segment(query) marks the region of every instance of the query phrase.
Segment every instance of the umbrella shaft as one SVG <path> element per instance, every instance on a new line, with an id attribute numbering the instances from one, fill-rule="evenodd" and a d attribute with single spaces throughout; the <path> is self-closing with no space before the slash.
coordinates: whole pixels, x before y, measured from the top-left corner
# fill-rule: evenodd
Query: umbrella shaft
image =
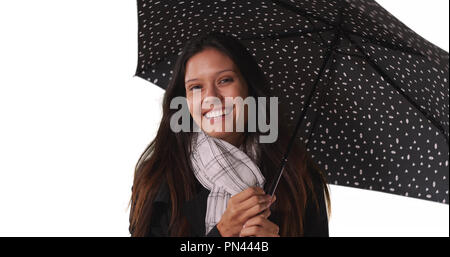
<path id="1" fill-rule="evenodd" d="M 284 170 L 285 166 L 287 162 L 287 160 L 286 155 L 282 162 L 280 171 L 278 176 L 274 184 L 272 184 L 268 191 L 271 196 L 273 197 L 274 194 L 278 184 L 280 180 Z"/>
<path id="2" fill-rule="evenodd" d="M 273 196 L 284 170 L 287 160 L 295 139 L 298 131 L 305 115 L 307 111 L 314 91 L 317 86 L 320 79 L 333 54 L 333 49 L 329 48 L 327 52 L 326 56 L 319 72 L 318 76 L 317 76 L 313 86 L 313 89 L 309 95 L 306 102 L 305 107 L 299 117 L 291 137 L 288 144 L 287 149 L 283 157 L 279 173 L 276 182 L 270 186 L 268 192 Z M 332 45 L 336 45 L 338 38 L 339 33 L 336 31 L 334 39 Z"/>

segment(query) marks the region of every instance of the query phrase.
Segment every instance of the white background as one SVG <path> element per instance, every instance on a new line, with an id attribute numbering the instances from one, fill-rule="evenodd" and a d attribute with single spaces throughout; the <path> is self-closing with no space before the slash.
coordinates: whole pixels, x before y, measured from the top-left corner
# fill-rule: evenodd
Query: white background
<path id="1" fill-rule="evenodd" d="M 128 236 L 128 202 L 130 198 L 134 167 L 139 156 L 155 134 L 161 115 L 162 90 L 139 78 L 133 77 L 137 62 L 137 13 L 135 0 L 21 0 L 1 0 L 0 5 L 0 236 Z M 338 186 L 331 186 L 332 216 L 330 223 L 330 236 L 449 236 L 449 206 L 428 201 Z M 383 0 L 379 2 L 406 24 L 423 36 L 447 51 L 449 47 L 449 0 Z"/>

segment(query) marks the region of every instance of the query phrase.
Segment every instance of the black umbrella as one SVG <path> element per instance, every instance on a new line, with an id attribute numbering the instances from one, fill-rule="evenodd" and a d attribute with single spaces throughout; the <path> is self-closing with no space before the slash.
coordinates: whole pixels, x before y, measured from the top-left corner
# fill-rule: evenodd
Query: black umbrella
<path id="1" fill-rule="evenodd" d="M 313 159 L 326 173 L 329 183 L 397 194 L 440 202 L 448 204 L 449 114 L 449 57 L 448 53 L 422 38 L 389 13 L 373 0 L 302 0 L 266 1 L 257 0 L 235 1 L 218 0 L 172 1 L 138 0 L 139 30 L 139 57 L 136 75 L 164 88 L 171 77 L 171 71 L 179 52 L 187 40 L 216 30 L 238 37 L 257 60 L 268 79 L 271 91 L 289 111 L 286 115 L 297 134 L 292 136 L 300 139 Z"/>

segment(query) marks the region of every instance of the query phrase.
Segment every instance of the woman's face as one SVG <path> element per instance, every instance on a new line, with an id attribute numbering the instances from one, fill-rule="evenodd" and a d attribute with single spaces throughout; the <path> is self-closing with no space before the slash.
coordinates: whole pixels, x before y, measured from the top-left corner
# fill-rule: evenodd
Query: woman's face
<path id="1" fill-rule="evenodd" d="M 242 114 L 243 121 L 247 123 L 247 110 L 243 110 L 242 106 L 237 104 L 225 105 L 225 97 L 242 97 L 243 101 L 248 95 L 248 89 L 247 84 L 232 60 L 226 55 L 214 48 L 209 47 L 191 57 L 186 63 L 185 80 L 185 85 L 186 95 L 190 112 L 197 125 L 209 135 L 218 138 L 222 139 L 238 147 L 243 137 L 243 132 L 238 132 L 236 128 L 236 123 Z M 194 98 L 194 92 L 198 93 Z M 211 97 L 217 97 L 216 101 Z"/>

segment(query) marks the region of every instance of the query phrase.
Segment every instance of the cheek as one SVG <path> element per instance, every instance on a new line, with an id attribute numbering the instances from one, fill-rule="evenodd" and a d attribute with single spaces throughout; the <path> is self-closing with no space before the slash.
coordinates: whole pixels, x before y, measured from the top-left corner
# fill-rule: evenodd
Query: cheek
<path id="1" fill-rule="evenodd" d="M 244 100 L 248 95 L 248 88 L 245 82 L 241 81 L 240 82 L 236 88 L 236 95 L 237 95 L 243 98 Z"/>
<path id="2" fill-rule="evenodd" d="M 235 98 L 236 97 L 241 97 L 244 101 L 247 96 L 247 92 L 246 85 L 240 82 L 233 85 L 233 86 L 226 89 L 223 93 L 224 97 L 225 95 L 227 96 Z"/>
<path id="3" fill-rule="evenodd" d="M 194 119 L 198 117 L 196 116 L 200 116 L 196 113 L 201 113 L 201 101 L 194 102 L 192 98 L 188 97 L 187 100 L 189 111 L 191 115 Z"/>
<path id="4" fill-rule="evenodd" d="M 191 99 L 187 98 L 187 102 L 190 114 L 191 113 L 192 115 L 193 109 L 193 104 Z"/>
<path id="5" fill-rule="evenodd" d="M 237 122 L 241 122 L 242 120 L 245 124 L 247 122 L 248 110 L 248 105 L 244 104 L 243 106 L 243 102 L 239 101 L 236 101 L 235 106 L 235 111 L 234 115 Z M 247 97 L 247 95 L 245 94 L 246 93 L 241 91 L 234 97 L 241 97 L 244 102 Z"/>

